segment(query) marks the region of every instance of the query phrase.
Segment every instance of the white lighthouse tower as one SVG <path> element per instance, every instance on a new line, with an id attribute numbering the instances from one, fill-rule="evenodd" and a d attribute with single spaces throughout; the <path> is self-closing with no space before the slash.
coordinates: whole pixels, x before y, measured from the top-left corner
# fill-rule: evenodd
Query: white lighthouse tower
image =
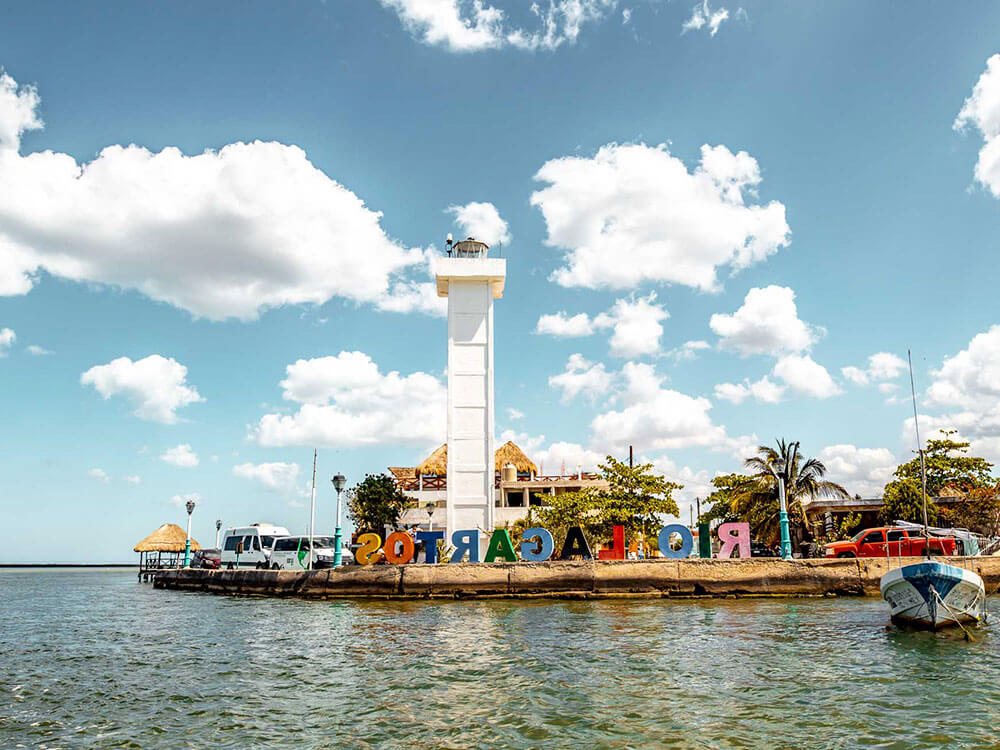
<path id="1" fill-rule="evenodd" d="M 506 268 L 504 259 L 487 257 L 489 246 L 472 238 L 452 244 L 449 234 L 449 257 L 438 259 L 435 269 L 438 295 L 448 299 L 447 489 L 446 527 L 449 541 L 455 529 L 479 529 L 488 533 L 494 527 L 494 310 L 493 301 L 503 295 Z"/>

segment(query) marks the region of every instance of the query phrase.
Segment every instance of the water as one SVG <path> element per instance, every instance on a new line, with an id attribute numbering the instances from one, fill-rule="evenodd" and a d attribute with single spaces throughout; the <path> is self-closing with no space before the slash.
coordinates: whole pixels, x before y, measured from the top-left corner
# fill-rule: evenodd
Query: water
<path id="1" fill-rule="evenodd" d="M 1000 744 L 1000 623 L 976 630 L 973 644 L 954 634 L 910 633 L 887 627 L 886 606 L 876 599 L 538 601 L 534 602 L 320 602 L 233 598 L 154 590 L 127 571 L 0 571 L 0 748 L 152 748 L 363 747 L 466 748 L 470 747 L 885 748 L 994 747 Z"/>

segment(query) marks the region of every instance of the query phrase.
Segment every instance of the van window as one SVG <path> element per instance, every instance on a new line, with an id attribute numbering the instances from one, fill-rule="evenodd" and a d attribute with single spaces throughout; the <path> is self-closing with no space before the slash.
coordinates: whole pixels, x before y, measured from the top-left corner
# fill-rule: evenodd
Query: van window
<path id="1" fill-rule="evenodd" d="M 242 538 L 235 536 L 231 536 L 226 538 L 224 548 L 227 551 L 235 551 L 237 544 Z"/>
<path id="2" fill-rule="evenodd" d="M 260 537 L 262 545 L 266 548 L 271 548 L 274 542 L 275 538 L 274 536 L 267 535 Z"/>
<path id="3" fill-rule="evenodd" d="M 275 541 L 274 550 L 277 551 L 291 551 L 297 549 L 297 540 L 293 538 L 280 538 Z"/>
<path id="4" fill-rule="evenodd" d="M 251 537 L 253 544 L 253 549 L 256 551 L 261 551 L 260 538 L 256 536 Z"/>

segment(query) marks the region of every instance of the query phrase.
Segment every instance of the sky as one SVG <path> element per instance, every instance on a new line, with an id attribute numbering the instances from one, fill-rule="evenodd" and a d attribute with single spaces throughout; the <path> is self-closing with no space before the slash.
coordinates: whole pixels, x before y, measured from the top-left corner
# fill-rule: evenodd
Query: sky
<path id="1" fill-rule="evenodd" d="M 6 2 L 0 36 L 0 506 L 9 533 L 0 562 L 131 561 L 133 545 L 165 521 L 185 525 L 185 500 L 194 498 L 193 537 L 211 545 L 216 518 L 228 526 L 265 520 L 306 531 L 314 448 L 318 451 L 317 530 L 335 526 L 334 472 L 355 482 L 390 465 L 415 465 L 445 439 L 446 324 L 431 272 L 447 233 L 481 238 L 508 261 L 505 294 L 495 307 L 497 439 L 515 439 L 546 473 L 591 469 L 606 455 L 635 455 L 680 484 L 681 519 L 716 475 L 736 471 L 759 444 L 794 439 L 852 493 L 877 497 L 892 471 L 916 449 L 906 358 L 911 349 L 922 435 L 955 428 L 979 454 L 1000 462 L 1000 252 L 1000 6 L 990 2 L 699 3 L 658 0 L 382 0 L 66 3 Z"/>

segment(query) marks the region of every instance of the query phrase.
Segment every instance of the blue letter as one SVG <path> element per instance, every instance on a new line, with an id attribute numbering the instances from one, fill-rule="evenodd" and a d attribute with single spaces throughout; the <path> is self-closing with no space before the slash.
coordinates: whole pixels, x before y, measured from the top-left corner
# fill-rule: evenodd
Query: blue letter
<path id="1" fill-rule="evenodd" d="M 523 531 L 520 549 L 520 555 L 523 561 L 547 561 L 554 552 L 554 541 L 550 532 L 544 528 L 534 527 Z M 531 539 L 536 539 L 534 552 L 530 549 L 533 545 Z"/>
<path id="2" fill-rule="evenodd" d="M 416 539 L 425 543 L 425 562 L 429 564 L 437 563 L 437 546 L 436 541 L 444 539 L 445 532 L 441 531 L 418 531 L 415 535 Z"/>
<path id="3" fill-rule="evenodd" d="M 479 563 L 479 532 L 477 528 L 474 530 L 456 530 L 452 536 L 452 543 L 456 549 L 449 562 L 455 563 L 462 561 L 467 552 L 469 556 L 469 562 L 475 563 Z"/>
<path id="4" fill-rule="evenodd" d="M 658 544 L 661 554 L 668 558 L 678 559 L 689 557 L 693 547 L 693 536 L 688 528 L 679 524 L 670 524 L 662 529 L 658 536 Z M 681 538 L 681 547 L 676 550 L 672 549 L 670 545 L 670 534 L 677 533 Z"/>

